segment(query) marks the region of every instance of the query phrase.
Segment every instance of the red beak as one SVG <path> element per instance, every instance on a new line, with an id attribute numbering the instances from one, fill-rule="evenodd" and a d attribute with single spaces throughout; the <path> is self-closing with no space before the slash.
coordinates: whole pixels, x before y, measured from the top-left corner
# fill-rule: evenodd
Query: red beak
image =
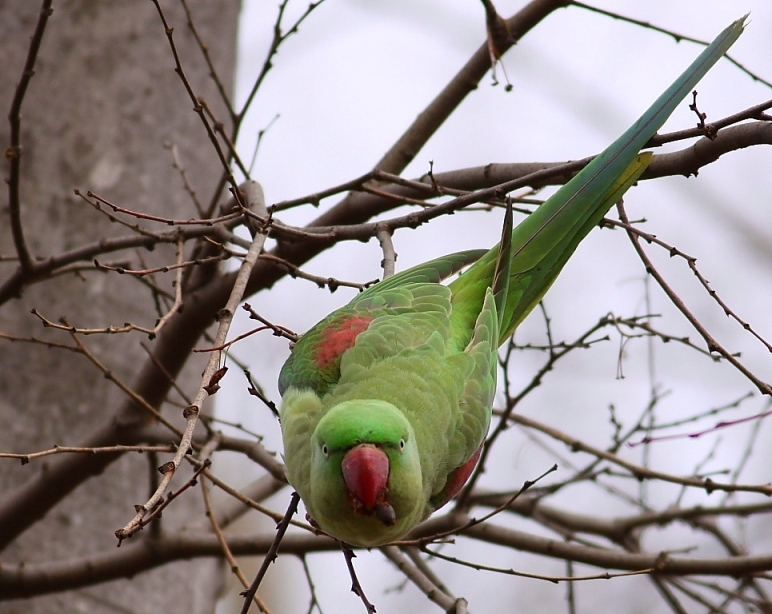
<path id="1" fill-rule="evenodd" d="M 359 504 L 368 512 L 372 512 L 377 503 L 382 503 L 389 477 L 389 460 L 387 455 L 379 448 L 371 444 L 359 444 L 348 451 L 342 461 L 342 471 L 344 482 Z"/>

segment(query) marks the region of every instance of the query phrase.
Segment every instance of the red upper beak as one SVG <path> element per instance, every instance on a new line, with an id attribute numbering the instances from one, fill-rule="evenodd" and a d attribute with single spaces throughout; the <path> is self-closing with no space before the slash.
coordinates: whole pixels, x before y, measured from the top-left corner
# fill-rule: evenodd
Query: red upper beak
<path id="1" fill-rule="evenodd" d="M 361 505 L 368 512 L 372 512 L 377 503 L 381 502 L 387 486 L 389 475 L 389 460 L 387 455 L 379 448 L 371 444 L 359 444 L 348 451 L 342 461 L 342 474 L 347 487 Z"/>

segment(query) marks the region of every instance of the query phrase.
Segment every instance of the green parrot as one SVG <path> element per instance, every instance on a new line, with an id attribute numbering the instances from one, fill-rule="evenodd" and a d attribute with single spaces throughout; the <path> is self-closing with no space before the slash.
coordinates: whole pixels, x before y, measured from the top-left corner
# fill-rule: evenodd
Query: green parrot
<path id="1" fill-rule="evenodd" d="M 652 153 L 638 154 L 687 94 L 744 31 L 744 17 L 730 25 L 621 137 L 512 230 L 511 210 L 507 214 L 500 244 L 489 250 L 466 251 L 445 256 L 417 266 L 379 282 L 318 323 L 298 340 L 280 373 L 279 386 L 282 396 L 281 422 L 287 478 L 303 500 L 311 520 L 326 533 L 348 544 L 370 548 L 398 540 L 457 494 L 475 468 L 488 429 L 496 385 L 497 350 L 544 295 L 580 242 L 634 183 L 647 166 Z M 472 264 L 450 284 L 439 283 Z"/>

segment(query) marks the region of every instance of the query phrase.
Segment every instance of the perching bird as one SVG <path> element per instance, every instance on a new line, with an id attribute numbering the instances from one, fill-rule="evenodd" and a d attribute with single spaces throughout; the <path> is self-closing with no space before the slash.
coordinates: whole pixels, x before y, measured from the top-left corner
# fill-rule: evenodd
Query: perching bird
<path id="1" fill-rule="evenodd" d="M 350 545 L 372 547 L 398 540 L 452 498 L 468 479 L 479 457 L 488 428 L 496 385 L 497 350 L 544 295 L 580 242 L 635 182 L 648 164 L 652 153 L 638 153 L 681 101 L 742 33 L 745 17 L 731 24 L 626 132 L 513 230 L 509 211 L 501 244 L 489 250 L 460 252 L 424 263 L 377 283 L 317 324 L 298 340 L 280 374 L 279 384 L 283 399 L 281 417 L 287 478 L 301 497 L 312 520 L 326 533 Z M 447 286 L 439 282 L 474 262 L 472 266 Z"/>

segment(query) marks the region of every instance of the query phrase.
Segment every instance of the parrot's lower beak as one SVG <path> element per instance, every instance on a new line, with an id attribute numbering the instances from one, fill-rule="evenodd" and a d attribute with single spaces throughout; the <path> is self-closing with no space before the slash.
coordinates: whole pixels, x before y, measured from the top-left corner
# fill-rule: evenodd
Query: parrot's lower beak
<path id="1" fill-rule="evenodd" d="M 389 460 L 387 455 L 378 447 L 372 444 L 359 444 L 348 451 L 343 458 L 341 466 L 344 481 L 353 498 L 356 513 L 373 514 L 387 526 L 393 525 L 396 520 L 393 509 L 385 500 L 389 475 Z"/>

